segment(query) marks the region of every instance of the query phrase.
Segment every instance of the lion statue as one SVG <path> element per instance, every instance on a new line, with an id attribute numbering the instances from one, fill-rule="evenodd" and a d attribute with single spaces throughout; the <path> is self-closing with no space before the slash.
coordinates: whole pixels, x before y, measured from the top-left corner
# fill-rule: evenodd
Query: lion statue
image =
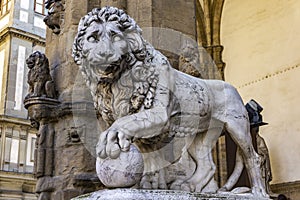
<path id="1" fill-rule="evenodd" d="M 46 56 L 42 53 L 38 51 L 37 51 L 33 53 L 26 59 L 27 68 L 28 66 L 29 70 L 28 75 L 28 79 L 27 81 L 29 85 L 29 89 L 28 94 L 25 98 L 26 99 L 34 97 L 40 97 L 44 96 L 50 98 L 54 98 L 56 97 L 56 93 L 54 88 L 54 84 L 49 70 L 49 62 Z"/>
<path id="2" fill-rule="evenodd" d="M 216 190 L 206 190 L 214 176 L 215 167 L 212 163 L 211 150 L 216 143 L 223 130 L 227 131 L 234 140 L 239 148 L 250 178 L 253 194 L 259 197 L 267 197 L 260 173 L 259 158 L 252 145 L 249 129 L 249 121 L 247 112 L 240 96 L 234 87 L 225 82 L 217 80 L 202 80 L 178 71 L 171 67 L 166 57 L 152 47 L 142 36 L 142 31 L 133 19 L 120 9 L 113 7 L 105 7 L 101 9 L 94 9 L 80 20 L 76 37 L 73 46 L 73 57 L 90 89 L 103 131 L 100 135 L 96 150 L 99 159 L 116 159 L 124 152 L 130 151 L 132 145 L 136 146 L 143 155 L 145 165 L 144 174 L 134 187 L 150 189 L 173 189 L 186 190 L 192 192 L 216 192 Z M 184 141 L 180 157 L 173 160 L 168 158 L 168 152 L 178 148 L 177 142 L 166 152 L 159 152 L 160 149 L 164 149 L 167 143 L 171 143 L 174 141 Z M 159 165 L 159 159 L 172 160 L 171 167 L 155 169 L 155 165 Z M 182 165 L 182 167 L 171 181 L 172 167 Z M 180 174 L 188 174 L 190 167 L 194 170 L 183 178 L 178 178 Z M 228 191 L 234 184 L 231 178 L 231 183 L 227 185 Z M 191 167 L 184 165 L 183 159 L 189 162 Z M 154 152 L 149 158 L 147 155 Z"/>

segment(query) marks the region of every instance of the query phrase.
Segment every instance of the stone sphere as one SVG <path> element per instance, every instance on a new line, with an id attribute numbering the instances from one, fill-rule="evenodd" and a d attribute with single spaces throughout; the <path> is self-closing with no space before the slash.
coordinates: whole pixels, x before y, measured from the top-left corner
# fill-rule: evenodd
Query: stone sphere
<path id="1" fill-rule="evenodd" d="M 108 158 L 104 159 L 97 157 L 96 166 L 97 175 L 101 182 L 107 187 L 113 188 L 118 187 L 130 187 L 140 182 L 143 173 L 144 167 L 142 154 L 138 150 L 133 144 L 128 152 L 121 152 L 119 157 L 115 159 Z"/>

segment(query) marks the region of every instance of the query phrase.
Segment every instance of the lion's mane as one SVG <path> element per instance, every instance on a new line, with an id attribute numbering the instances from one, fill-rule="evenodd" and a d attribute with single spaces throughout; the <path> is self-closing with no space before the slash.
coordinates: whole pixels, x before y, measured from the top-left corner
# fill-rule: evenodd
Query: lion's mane
<path id="1" fill-rule="evenodd" d="M 130 17 L 122 10 L 112 7 L 105 7 L 101 9 L 95 8 L 80 20 L 78 28 L 78 32 L 74 40 L 73 51 L 72 55 L 75 61 L 78 65 L 88 86 L 91 90 L 95 106 L 97 110 L 109 127 L 115 120 L 117 118 L 137 112 L 141 109 L 146 109 L 151 108 L 156 86 L 158 81 L 158 77 L 151 63 L 154 51 L 153 47 L 144 40 L 141 34 L 141 30 L 134 20 Z M 103 23 L 116 23 L 124 34 L 129 47 L 129 52 L 125 55 L 120 67 L 122 70 L 119 77 L 111 83 L 99 83 L 98 79 L 92 73 L 88 66 L 82 66 L 82 60 L 85 56 L 82 54 L 83 38 L 86 33 L 86 29 L 90 26 L 92 22 Z M 114 110 L 115 106 L 119 109 Z"/>

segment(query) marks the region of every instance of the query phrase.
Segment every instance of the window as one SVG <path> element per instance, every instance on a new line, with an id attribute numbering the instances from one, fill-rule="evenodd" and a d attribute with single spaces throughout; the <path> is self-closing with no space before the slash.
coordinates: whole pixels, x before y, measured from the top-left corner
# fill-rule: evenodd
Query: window
<path id="1" fill-rule="evenodd" d="M 4 49 L 0 51 L 0 103 L 2 99 L 1 100 L 2 96 L 2 89 L 3 87 L 2 83 L 4 71 L 3 73 L 4 69 L 5 61 L 5 49 Z"/>
<path id="2" fill-rule="evenodd" d="M 0 171 L 9 171 L 21 173 L 33 173 L 34 152 L 34 148 L 35 148 L 34 144 L 32 145 L 36 139 L 36 134 L 30 133 L 26 130 L 22 130 L 18 128 L 0 125 L 0 158 L 3 160 L 0 160 Z"/>
<path id="3" fill-rule="evenodd" d="M 11 0 L 2 0 L 0 1 L 1 5 L 0 9 L 1 11 L 1 16 L 7 14 L 9 11 L 11 7 Z"/>
<path id="4" fill-rule="evenodd" d="M 18 48 L 17 68 L 16 78 L 15 95 L 15 103 L 14 110 L 20 110 L 22 109 L 23 97 L 22 98 L 23 92 L 24 73 L 24 69 L 26 57 L 26 47 L 20 45 Z"/>
<path id="5" fill-rule="evenodd" d="M 34 8 L 35 12 L 45 15 L 45 0 L 35 0 Z"/>

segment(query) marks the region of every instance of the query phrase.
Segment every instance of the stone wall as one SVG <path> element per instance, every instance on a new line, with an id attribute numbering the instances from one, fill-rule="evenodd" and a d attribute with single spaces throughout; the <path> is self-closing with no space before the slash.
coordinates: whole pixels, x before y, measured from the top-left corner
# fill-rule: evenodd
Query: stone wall
<path id="1" fill-rule="evenodd" d="M 240 92 L 245 102 L 249 101 L 252 98 L 258 101 L 264 108 L 263 114 L 264 120 L 270 124 L 261 128 L 260 133 L 265 139 L 270 151 L 271 165 L 273 173 L 273 179 L 271 184 L 280 185 L 285 187 L 277 187 L 276 192 L 288 193 L 289 187 L 293 192 L 293 199 L 299 199 L 299 191 L 295 192 L 292 185 L 300 180 L 300 171 L 298 170 L 300 165 L 299 148 L 299 118 L 300 108 L 298 103 L 300 99 L 298 90 L 300 72 L 299 67 L 300 61 L 299 20 L 300 14 L 298 9 L 300 2 L 296 0 L 287 1 L 273 0 L 275 1 L 246 0 L 244 1 L 234 0 L 225 2 L 221 30 L 222 30 L 221 39 L 224 45 L 224 60 L 227 64 L 225 72 L 225 80 L 231 82 Z"/>

